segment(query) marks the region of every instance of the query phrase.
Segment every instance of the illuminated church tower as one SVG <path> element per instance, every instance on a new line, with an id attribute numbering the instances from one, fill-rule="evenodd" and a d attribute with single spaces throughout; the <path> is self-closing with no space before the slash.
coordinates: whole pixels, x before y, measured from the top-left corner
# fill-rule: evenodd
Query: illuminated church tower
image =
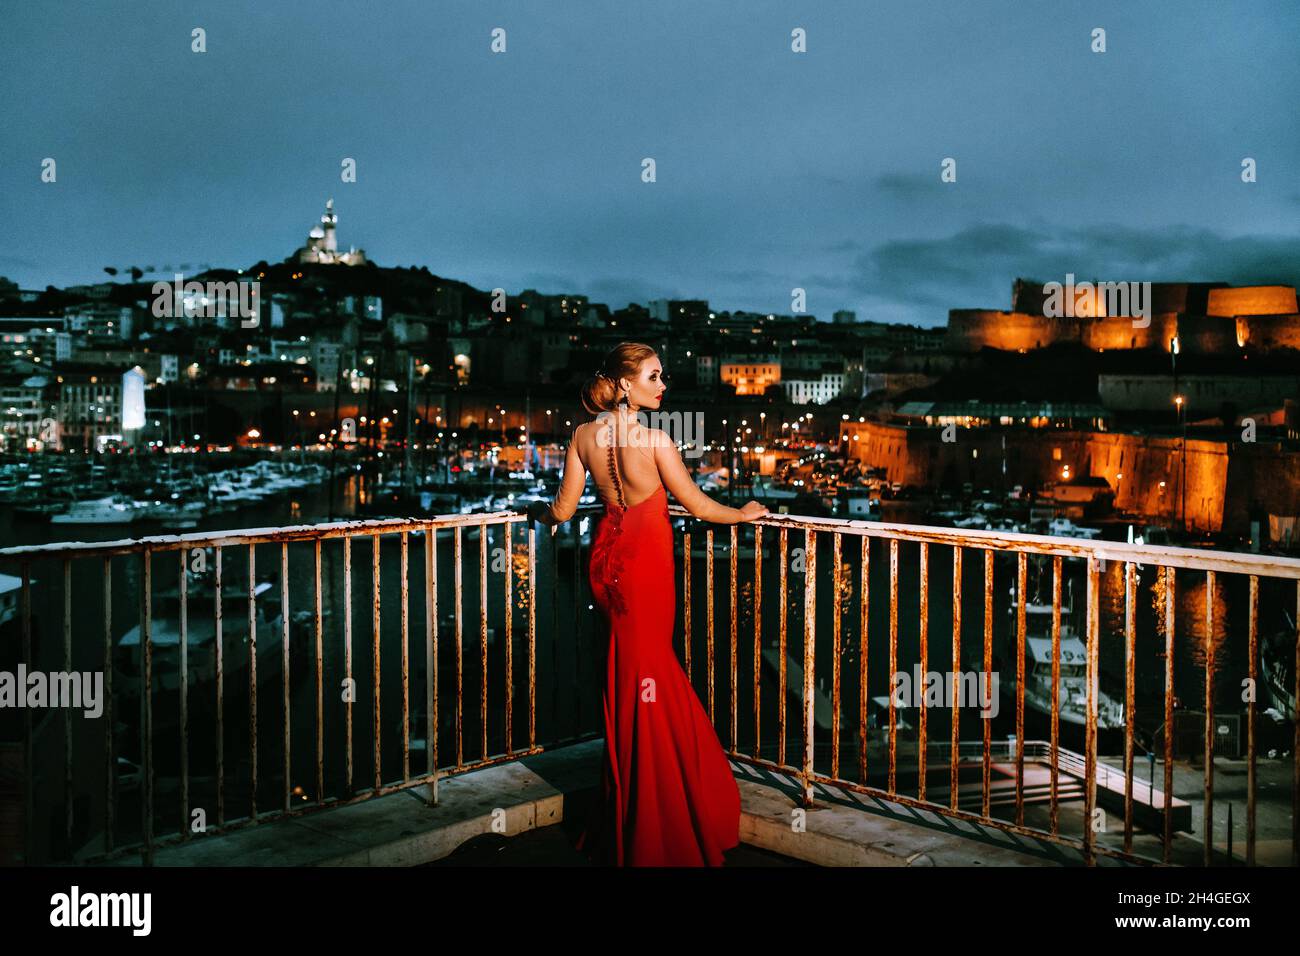
<path id="1" fill-rule="evenodd" d="M 348 252 L 339 253 L 336 235 L 337 216 L 332 197 L 327 202 L 319 224 L 313 227 L 309 233 L 306 245 L 298 249 L 293 258 L 297 264 L 326 264 L 363 265 L 367 261 L 363 250 L 351 246 Z"/>

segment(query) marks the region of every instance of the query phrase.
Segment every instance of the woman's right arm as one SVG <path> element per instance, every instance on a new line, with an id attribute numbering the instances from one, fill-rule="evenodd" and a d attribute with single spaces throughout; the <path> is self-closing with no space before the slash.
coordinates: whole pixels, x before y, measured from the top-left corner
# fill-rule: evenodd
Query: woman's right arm
<path id="1" fill-rule="evenodd" d="M 767 513 L 767 509 L 755 502 L 751 502 L 742 509 L 733 508 L 716 501 L 703 492 L 695 483 L 685 466 L 676 445 L 662 429 L 650 429 L 652 439 L 654 459 L 665 488 L 695 517 L 711 523 L 729 525 L 751 520 Z"/>

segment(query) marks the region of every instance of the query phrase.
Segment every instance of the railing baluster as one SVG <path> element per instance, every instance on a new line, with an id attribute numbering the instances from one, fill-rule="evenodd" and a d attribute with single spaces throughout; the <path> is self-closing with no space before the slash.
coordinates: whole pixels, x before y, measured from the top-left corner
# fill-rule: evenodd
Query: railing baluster
<path id="1" fill-rule="evenodd" d="M 1124 562 L 1125 593 L 1125 742 L 1124 849 L 1126 853 L 1132 852 L 1133 819 L 1133 803 L 1132 790 L 1134 770 L 1134 752 L 1133 729 L 1135 721 L 1135 667 L 1136 645 L 1135 604 L 1135 565 L 1131 562 Z"/>
<path id="2" fill-rule="evenodd" d="M 552 614 L 552 635 L 559 634 L 559 581 L 560 553 L 553 529 L 551 553 L 557 572 L 550 575 L 550 587 Z M 551 640 L 551 671 L 552 677 L 551 708 L 552 720 L 558 723 L 560 689 L 563 682 L 558 679 L 559 671 L 559 640 Z M 573 537 L 575 549 L 581 544 L 581 521 L 574 520 L 567 524 Z M 456 606 L 459 614 L 460 602 L 460 578 L 457 577 L 457 596 Z M 459 714 L 461 692 L 458 675 L 457 688 L 457 706 Z M 460 574 L 460 558 L 456 557 L 457 574 Z M 461 644 L 458 625 L 457 645 Z M 462 766 L 459 757 L 457 767 Z M 458 744 L 458 755 L 461 748 Z"/>
<path id="3" fill-rule="evenodd" d="M 223 635 L 223 548 L 218 544 L 214 549 L 214 657 L 216 736 L 216 753 L 215 758 L 217 781 L 217 827 L 225 826 L 224 731 L 224 658 Z"/>
<path id="4" fill-rule="evenodd" d="M 786 766 L 786 704 L 787 682 L 787 615 L 788 601 L 787 580 L 788 558 L 788 530 L 783 525 L 780 530 L 780 549 L 781 561 L 779 579 L 779 674 L 778 709 L 779 738 L 778 745 L 778 764 Z"/>
<path id="5" fill-rule="evenodd" d="M 859 669 L 859 778 L 864 785 L 867 781 L 869 696 L 868 685 L 868 636 L 870 537 L 862 535 L 860 541 L 860 572 Z"/>
<path id="6" fill-rule="evenodd" d="M 1095 865 L 1094 841 L 1095 836 L 1093 816 L 1096 805 L 1097 747 L 1097 729 L 1096 724 L 1099 686 L 1098 671 L 1099 617 L 1099 565 L 1096 556 L 1089 556 L 1087 570 L 1087 690 L 1084 833 L 1083 847 L 1086 865 Z"/>
<path id="7" fill-rule="evenodd" d="M 250 754 L 250 818 L 255 824 L 258 820 L 257 801 L 258 767 L 257 682 L 257 638 L 256 613 L 255 544 L 248 544 L 248 591 L 247 600 L 248 638 L 247 645 L 250 704 L 249 719 Z"/>
<path id="8" fill-rule="evenodd" d="M 928 560 L 928 543 L 921 541 L 919 556 L 919 657 L 921 686 L 913 691 L 919 691 L 920 701 L 918 735 L 918 800 L 926 801 L 927 749 L 927 728 L 928 708 L 926 700 L 926 685 L 928 670 L 928 619 L 929 615 Z"/>
<path id="9" fill-rule="evenodd" d="M 35 811 L 34 784 L 35 777 L 34 760 L 33 720 L 31 708 L 23 708 L 24 790 L 25 803 L 24 812 L 24 865 L 33 865 L 33 842 Z M 21 565 L 22 658 L 29 670 L 37 670 L 37 664 L 33 656 L 31 617 L 31 580 L 30 563 L 24 559 Z"/>
<path id="10" fill-rule="evenodd" d="M 400 612 L 401 656 L 403 749 L 402 754 L 403 782 L 410 782 L 410 715 L 409 680 L 409 532 L 403 531 L 400 535 Z"/>
<path id="11" fill-rule="evenodd" d="M 1252 692 L 1251 698 L 1247 703 L 1247 839 L 1246 862 L 1248 866 L 1255 866 L 1256 824 L 1256 751 L 1255 732 L 1256 698 L 1258 691 L 1257 659 L 1258 655 L 1258 605 L 1259 583 L 1258 575 L 1251 575 L 1249 579 L 1249 623 L 1248 674 Z"/>
<path id="12" fill-rule="evenodd" d="M 505 523 L 504 528 L 504 550 L 506 557 L 506 568 L 504 576 L 504 640 L 505 662 L 505 751 L 508 756 L 513 756 L 513 650 L 512 625 L 514 613 L 512 603 L 512 581 L 514 574 L 514 558 L 512 538 L 513 523 Z"/>
<path id="13" fill-rule="evenodd" d="M 804 615 L 805 626 L 803 671 L 804 741 L 802 767 L 803 794 L 802 801 L 804 807 L 811 807 L 813 803 L 812 777 L 814 769 L 815 683 L 814 677 L 815 665 L 816 550 L 817 542 L 815 530 L 807 529 L 805 533 L 806 560 L 805 564 Z"/>
<path id="14" fill-rule="evenodd" d="M 753 676 L 754 717 L 755 736 L 754 741 L 754 757 L 761 757 L 761 648 L 762 626 L 761 616 L 762 574 L 762 527 L 755 524 L 755 554 L 753 608 L 754 633 Z"/>
<path id="15" fill-rule="evenodd" d="M 1297 629 L 1294 660 L 1292 698 L 1295 712 L 1292 717 L 1293 729 L 1293 788 L 1292 813 L 1292 866 L 1300 866 L 1300 580 L 1297 585 L 1295 624 Z"/>
<path id="16" fill-rule="evenodd" d="M 1027 581 L 1027 553 L 1021 550 L 1017 555 L 1017 595 L 1016 718 L 1016 799 L 1015 818 L 1017 826 L 1024 826 L 1024 705 Z"/>
<path id="17" fill-rule="evenodd" d="M 116 814 L 116 765 L 114 733 L 115 712 L 113 690 L 114 659 L 112 641 L 112 559 L 110 555 L 103 558 L 103 614 L 105 699 L 104 704 L 106 771 L 105 830 L 105 851 L 111 853 L 114 848 L 114 834 Z"/>
<path id="18" fill-rule="evenodd" d="M 456 744 L 456 766 L 459 770 L 464 766 L 463 751 L 463 573 L 462 527 L 457 525 L 454 532 L 455 634 L 456 688 L 455 740 Z M 559 643 L 553 640 L 553 648 Z M 553 600 L 553 609 L 557 602 Z"/>
<path id="19" fill-rule="evenodd" d="M 958 771 L 960 742 L 959 741 L 961 694 L 956 692 L 957 680 L 962 671 L 960 655 L 960 648 L 962 613 L 962 549 L 960 545 L 953 545 L 952 583 L 952 672 L 954 676 L 954 687 L 950 733 L 950 809 L 955 811 L 958 807 L 959 779 Z"/>
<path id="20" fill-rule="evenodd" d="M 151 551 L 146 547 L 141 553 L 140 639 L 141 653 L 141 742 L 142 760 L 141 795 L 143 848 L 143 864 L 151 867 L 154 862 L 153 831 L 152 704 L 152 664 Z"/>
<path id="21" fill-rule="evenodd" d="M 984 699 L 989 701 L 993 706 L 992 666 L 993 592 L 994 553 L 992 549 L 984 549 L 984 611 L 983 650 L 985 689 Z M 982 803 L 982 817 L 987 820 L 990 816 L 991 756 L 991 722 L 986 718 L 983 722 Z"/>
<path id="22" fill-rule="evenodd" d="M 536 621 L 535 617 L 536 601 L 536 553 L 535 548 L 536 530 L 530 526 L 529 533 L 529 750 L 536 748 Z"/>
<path id="23" fill-rule="evenodd" d="M 737 630 L 738 550 L 738 528 L 734 524 L 730 526 L 730 627 L 729 631 L 730 647 L 730 722 L 731 752 L 736 752 L 738 744 L 737 723 L 738 718 L 737 685 Z"/>
<path id="24" fill-rule="evenodd" d="M 64 751 L 65 840 L 71 853 L 74 824 L 72 709 L 65 706 L 63 715 Z M 62 563 L 64 600 L 63 617 L 63 667 L 65 673 L 72 674 L 72 583 L 71 560 L 65 557 Z"/>
<path id="25" fill-rule="evenodd" d="M 571 590 L 573 602 L 571 619 L 578 623 L 581 619 L 579 603 L 583 577 L 582 550 L 582 537 L 580 525 L 574 525 L 574 559 L 572 571 L 574 585 Z M 580 635 L 580 628 L 575 627 L 574 637 L 573 672 L 572 686 L 573 694 L 574 731 L 575 736 L 581 733 L 581 711 L 582 689 L 585 685 L 581 676 L 582 654 L 578 653 L 578 639 Z"/>
<path id="26" fill-rule="evenodd" d="M 281 542 L 281 632 L 282 656 L 283 736 L 284 811 L 288 812 L 292 804 L 291 737 L 291 718 L 292 714 L 290 682 L 290 616 L 288 560 L 288 542 Z"/>
<path id="27" fill-rule="evenodd" d="M 1060 647 L 1062 580 L 1062 558 L 1058 555 L 1053 557 L 1052 633 L 1052 675 L 1050 743 L 1051 780 L 1050 793 L 1050 832 L 1055 837 L 1059 831 L 1059 727 Z"/>
<path id="28" fill-rule="evenodd" d="M 181 548 L 178 552 L 179 635 L 178 655 L 179 661 L 178 681 L 179 685 L 180 757 L 180 776 L 181 830 L 182 838 L 188 840 L 191 835 L 189 816 L 188 711 L 188 617 L 187 600 L 188 570 L 186 561 L 187 551 Z"/>
<path id="29" fill-rule="evenodd" d="M 688 683 L 691 683 L 692 671 L 691 645 L 692 629 L 691 548 L 691 535 L 688 531 L 683 533 L 683 655 L 684 667 Z"/>
<path id="30" fill-rule="evenodd" d="M 1175 623 L 1175 568 L 1163 566 L 1165 613 L 1164 733 L 1164 777 L 1163 781 L 1164 797 L 1163 862 L 1170 863 L 1172 842 L 1173 751 Z"/>
<path id="31" fill-rule="evenodd" d="M 372 536 L 372 663 L 373 713 L 372 750 L 374 790 L 378 790 L 382 788 L 381 707 L 381 650 L 380 646 L 381 630 L 381 573 L 380 569 L 381 549 L 380 535 L 377 533 Z"/>
<path id="32" fill-rule="evenodd" d="M 890 565 L 889 662 L 890 688 L 888 707 L 889 738 L 888 743 L 888 768 L 887 791 L 892 797 L 896 788 L 896 684 L 898 672 L 897 659 L 898 625 L 898 575 L 899 543 L 897 538 L 890 539 Z"/>
<path id="33" fill-rule="evenodd" d="M 586 656 L 580 652 L 582 635 L 582 627 L 574 627 L 573 634 L 573 734 L 582 734 L 582 689 L 587 685 L 582 678 L 582 659 Z M 573 534 L 573 608 L 572 621 L 581 622 L 581 612 L 577 602 L 582 593 L 582 536 L 579 528 Z M 556 625 L 556 633 L 560 629 Z M 590 579 L 587 585 L 590 589 Z M 594 526 L 591 531 L 595 532 Z"/>
<path id="34" fill-rule="evenodd" d="M 352 626 L 353 622 L 351 536 L 344 536 L 343 541 L 344 632 L 345 682 L 348 692 L 344 697 L 345 709 L 345 790 L 348 797 L 353 794 L 354 761 L 353 742 L 353 705 L 356 697 L 352 663 Z"/>
<path id="35" fill-rule="evenodd" d="M 715 693 L 714 610 L 715 606 L 713 562 L 714 555 L 713 528 L 706 530 L 706 613 L 707 707 L 710 722 L 715 723 L 714 709 Z"/>
<path id="36" fill-rule="evenodd" d="M 428 806 L 437 805 L 437 787 L 438 677 L 438 626 L 436 526 L 430 523 L 426 527 L 425 543 L 426 673 L 426 773 L 430 775 Z M 530 595 L 530 615 L 532 599 Z"/>
<path id="37" fill-rule="evenodd" d="M 324 717 L 323 710 L 323 624 L 322 601 L 322 543 L 320 538 L 316 537 L 313 542 L 314 576 L 314 626 L 315 648 L 315 695 L 316 699 L 315 746 L 316 782 L 315 799 L 318 805 L 324 801 L 323 763 L 324 759 L 323 728 Z"/>
<path id="38" fill-rule="evenodd" d="M 832 613 L 832 750 L 832 776 L 838 778 L 839 770 L 841 690 L 840 685 L 841 623 L 842 585 L 841 533 L 837 532 L 833 536 Z"/>
<path id="39" fill-rule="evenodd" d="M 1215 571 L 1206 571 L 1206 595 L 1205 618 L 1206 622 L 1205 675 L 1204 777 L 1203 854 L 1203 864 L 1208 867 L 1212 864 L 1213 842 L 1213 778 L 1214 710 L 1213 701 L 1215 642 L 1213 604 L 1215 581 Z"/>
<path id="40" fill-rule="evenodd" d="M 489 527 L 485 524 L 479 526 L 479 575 L 480 631 L 480 707 L 481 759 L 486 761 L 488 756 L 487 708 L 488 674 L 487 655 L 487 560 Z M 575 575 L 575 595 L 578 579 Z M 575 652 L 575 670 L 578 656 Z M 578 536 L 578 548 L 582 539 Z"/>

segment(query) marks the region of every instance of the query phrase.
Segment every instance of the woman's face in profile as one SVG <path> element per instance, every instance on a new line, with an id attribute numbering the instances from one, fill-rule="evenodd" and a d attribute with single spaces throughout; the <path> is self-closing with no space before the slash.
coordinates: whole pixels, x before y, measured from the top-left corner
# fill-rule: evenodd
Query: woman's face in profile
<path id="1" fill-rule="evenodd" d="M 630 404 L 639 408 L 657 409 L 660 405 L 662 396 L 666 388 L 661 364 L 657 357 L 652 356 L 643 361 L 636 377 L 631 379 L 625 379 L 630 386 L 628 400 Z"/>

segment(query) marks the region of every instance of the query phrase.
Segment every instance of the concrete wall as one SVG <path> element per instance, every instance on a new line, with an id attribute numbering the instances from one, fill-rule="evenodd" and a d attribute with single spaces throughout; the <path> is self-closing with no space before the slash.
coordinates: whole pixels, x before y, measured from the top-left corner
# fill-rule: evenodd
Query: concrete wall
<path id="1" fill-rule="evenodd" d="M 1274 443 L 1237 443 L 1232 446 L 1223 510 L 1225 527 L 1247 534 L 1251 517 L 1257 517 L 1265 523 L 1261 533 L 1267 538 L 1267 515 L 1300 515 L 1300 456 Z"/>
<path id="2" fill-rule="evenodd" d="M 1186 397 L 1188 421 L 1218 416 L 1225 404 L 1231 404 L 1238 412 L 1280 406 L 1285 400 L 1300 395 L 1300 376 L 1233 376 L 1193 375 L 1178 377 L 1178 392 Z M 1172 375 L 1138 375 L 1102 374 L 1098 377 L 1098 394 L 1103 407 L 1115 411 L 1129 411 L 1168 412 L 1171 424 L 1176 421 L 1173 400 L 1174 387 Z"/>

